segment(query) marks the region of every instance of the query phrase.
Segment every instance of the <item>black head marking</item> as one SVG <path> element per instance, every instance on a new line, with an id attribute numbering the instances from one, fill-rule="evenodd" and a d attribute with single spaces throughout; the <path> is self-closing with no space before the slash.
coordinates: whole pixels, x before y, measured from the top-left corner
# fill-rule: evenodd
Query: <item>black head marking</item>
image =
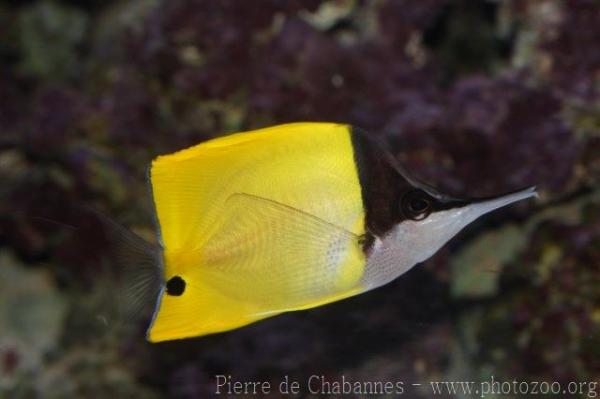
<path id="1" fill-rule="evenodd" d="M 175 296 L 179 296 L 183 294 L 185 290 L 186 286 L 186 282 L 179 276 L 175 276 L 173 277 L 167 281 L 166 286 L 166 292 L 168 295 Z"/>
<path id="2" fill-rule="evenodd" d="M 467 205 L 466 201 L 450 197 L 438 192 L 432 187 L 410 176 L 395 159 L 386 148 L 385 143 L 356 127 L 352 127 L 350 131 L 354 154 L 355 163 L 357 167 L 362 193 L 366 228 L 371 234 L 381 237 L 398 224 L 406 220 L 424 220 L 432 213 L 447 209 Z M 366 240 L 362 248 L 368 249 L 373 240 Z"/>
<path id="3" fill-rule="evenodd" d="M 365 212 L 365 226 L 368 231 L 376 236 L 383 236 L 399 222 L 405 218 L 398 204 L 404 193 L 414 190 L 416 188 L 390 163 L 390 156 L 386 154 L 381 143 L 361 129 L 353 127 L 351 131 L 351 137 L 354 153 L 354 157 L 358 172 L 362 193 L 363 204 Z"/>

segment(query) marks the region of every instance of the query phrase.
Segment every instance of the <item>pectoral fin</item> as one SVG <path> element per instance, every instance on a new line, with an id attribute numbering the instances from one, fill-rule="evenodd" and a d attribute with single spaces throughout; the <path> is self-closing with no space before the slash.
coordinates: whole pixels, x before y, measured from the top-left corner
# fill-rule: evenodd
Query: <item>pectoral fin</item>
<path id="1" fill-rule="evenodd" d="M 149 334 L 151 340 L 175 339 L 232 329 L 281 312 L 310 308 L 357 294 L 363 290 L 360 281 L 364 268 L 364 256 L 360 244 L 360 237 L 344 227 L 332 224 L 316 216 L 275 201 L 246 193 L 238 193 L 230 196 L 225 203 L 223 216 L 215 232 L 202 250 L 201 264 L 180 276 L 189 283 L 190 289 L 178 297 L 170 298 L 165 294 Z"/>

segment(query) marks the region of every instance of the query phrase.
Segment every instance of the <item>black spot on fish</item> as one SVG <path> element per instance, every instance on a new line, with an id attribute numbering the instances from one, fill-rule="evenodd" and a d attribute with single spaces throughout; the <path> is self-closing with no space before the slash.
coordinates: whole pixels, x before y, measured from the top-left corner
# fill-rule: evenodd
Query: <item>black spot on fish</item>
<path id="1" fill-rule="evenodd" d="M 186 286 L 186 282 L 179 276 L 175 276 L 168 280 L 166 286 L 166 291 L 168 295 L 177 296 L 178 296 L 182 295 L 185 290 Z"/>

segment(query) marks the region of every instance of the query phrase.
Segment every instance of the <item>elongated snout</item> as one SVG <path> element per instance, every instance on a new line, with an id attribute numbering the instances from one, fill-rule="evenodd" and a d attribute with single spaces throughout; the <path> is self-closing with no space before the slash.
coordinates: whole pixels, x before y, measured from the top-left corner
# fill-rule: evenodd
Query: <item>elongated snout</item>
<path id="1" fill-rule="evenodd" d="M 417 263 L 428 259 L 461 230 L 475 220 L 484 215 L 495 210 L 521 200 L 537 196 L 535 187 L 530 187 L 525 189 L 489 198 L 462 200 L 454 199 L 444 204 L 441 210 L 432 212 L 429 216 L 421 220 L 406 220 L 399 224 L 388 238 L 397 248 L 402 248 L 402 252 L 399 256 L 405 271 Z"/>
<path id="2" fill-rule="evenodd" d="M 472 200 L 470 204 L 466 208 L 469 221 L 472 221 L 483 215 L 518 201 L 532 197 L 536 197 L 538 196 L 535 185 L 528 188 L 490 198 L 478 199 Z"/>

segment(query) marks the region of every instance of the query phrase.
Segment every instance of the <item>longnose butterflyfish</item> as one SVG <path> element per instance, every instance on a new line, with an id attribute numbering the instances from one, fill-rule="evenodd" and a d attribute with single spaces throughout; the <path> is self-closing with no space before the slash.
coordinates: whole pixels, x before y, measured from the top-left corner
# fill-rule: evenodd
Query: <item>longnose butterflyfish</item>
<path id="1" fill-rule="evenodd" d="M 487 199 L 464 199 L 448 196 L 410 176 L 373 136 L 349 125 L 329 123 L 292 123 L 219 137 L 169 155 L 158 156 L 150 165 L 149 176 L 159 236 L 156 248 L 131 235 L 127 239 L 141 258 L 136 263 L 142 266 L 131 271 L 137 275 L 130 296 L 155 295 L 156 309 L 146 337 L 151 342 L 179 339 L 232 330 L 281 313 L 312 308 L 360 294 L 388 283 L 430 257 L 462 229 L 480 216 L 511 203 L 537 195 L 533 187 Z"/>

